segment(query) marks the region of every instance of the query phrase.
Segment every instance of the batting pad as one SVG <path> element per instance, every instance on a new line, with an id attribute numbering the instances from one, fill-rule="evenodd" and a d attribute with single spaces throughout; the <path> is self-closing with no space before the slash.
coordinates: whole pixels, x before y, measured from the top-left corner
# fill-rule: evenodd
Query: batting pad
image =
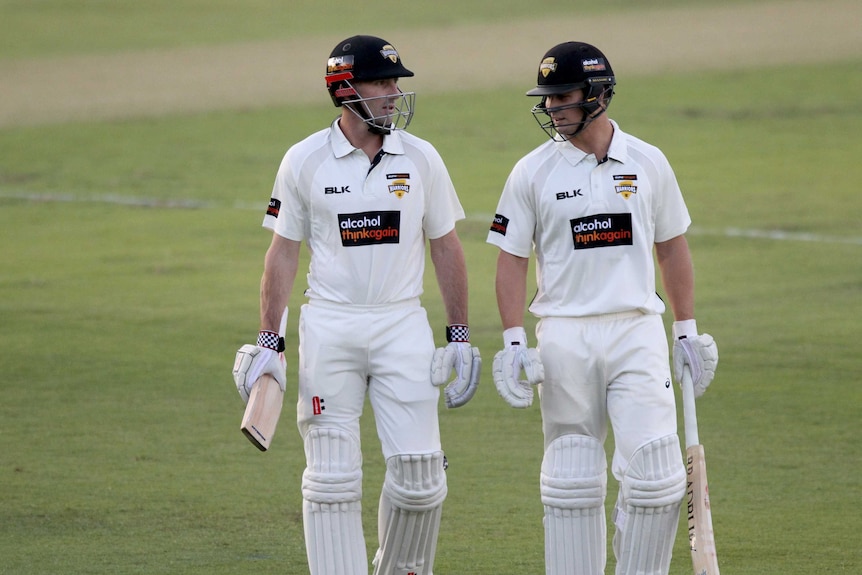
<path id="1" fill-rule="evenodd" d="M 360 447 L 357 441 L 348 433 L 333 429 L 312 429 L 305 438 L 305 447 L 307 466 L 303 474 L 302 485 L 304 530 L 308 562 L 311 575 L 368 575 L 368 561 L 361 519 L 362 476 Z"/>
<path id="2" fill-rule="evenodd" d="M 616 575 L 666 575 L 669 570 L 673 546 L 679 519 L 680 506 L 686 490 L 686 472 L 683 464 L 678 435 L 673 434 L 646 444 L 635 452 L 626 471 L 620 486 L 620 492 L 614 512 L 614 522 L 617 528 L 614 538 L 613 545 L 617 560 Z"/>
<path id="3" fill-rule="evenodd" d="M 595 438 L 577 435 L 567 435 L 556 439 L 548 446 L 542 461 L 540 490 L 544 509 L 546 575 L 569 575 L 573 573 L 588 575 L 602 575 L 606 564 L 606 523 L 604 511 L 604 502 L 607 486 L 607 464 L 602 444 Z"/>
<path id="4" fill-rule="evenodd" d="M 442 504 L 447 494 L 446 478 L 443 466 L 443 452 L 421 455 L 398 455 L 387 460 L 387 469 L 380 501 L 378 516 L 378 534 L 380 546 L 374 559 L 374 575 L 432 575 L 433 566 L 442 511 Z"/>

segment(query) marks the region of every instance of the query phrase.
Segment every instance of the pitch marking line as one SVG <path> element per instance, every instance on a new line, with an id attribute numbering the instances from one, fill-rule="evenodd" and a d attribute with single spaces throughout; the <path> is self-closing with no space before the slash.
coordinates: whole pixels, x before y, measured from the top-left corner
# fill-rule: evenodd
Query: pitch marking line
<path id="1" fill-rule="evenodd" d="M 183 199 L 160 199 L 133 197 L 110 194 L 85 197 L 69 194 L 6 192 L 0 191 L 0 199 L 18 200 L 35 203 L 45 202 L 70 203 L 97 203 L 146 208 L 177 209 L 213 209 L 227 206 L 201 200 Z M 842 237 L 803 232 L 791 232 L 779 230 L 761 230 L 730 227 L 721 229 L 705 228 L 694 226 L 688 231 L 691 235 L 770 240 L 838 244 L 862 245 L 862 237 Z M 245 202 L 234 202 L 231 209 L 260 211 L 261 215 L 265 210 L 265 205 L 261 203 Z M 474 213 L 467 216 L 466 220 L 472 222 L 491 222 L 492 215 L 485 213 Z"/>

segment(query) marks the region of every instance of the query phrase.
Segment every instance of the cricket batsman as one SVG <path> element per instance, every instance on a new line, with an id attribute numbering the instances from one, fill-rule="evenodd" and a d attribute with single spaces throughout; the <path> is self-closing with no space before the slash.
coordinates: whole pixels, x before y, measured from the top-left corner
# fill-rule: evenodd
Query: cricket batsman
<path id="1" fill-rule="evenodd" d="M 260 328 L 254 365 L 236 382 L 244 398 L 260 374 L 271 374 L 285 387 L 285 368 L 278 355 L 285 345 L 277 330 L 295 281 L 303 241 L 310 250 L 310 262 L 299 321 L 297 422 L 307 462 L 302 478 L 303 520 L 308 565 L 311 575 L 368 575 L 369 565 L 362 523 L 362 460 L 359 425 L 366 397 L 373 410 L 386 470 L 378 505 L 378 546 L 372 560 L 374 575 L 432 575 L 447 481 L 438 418 L 440 385 L 448 407 L 459 407 L 471 400 L 478 383 L 482 358 L 470 342 L 467 275 L 463 250 L 454 225 L 465 215 L 443 160 L 431 144 L 404 131 L 413 117 L 415 93 L 402 91 L 398 80 L 414 76 L 392 44 L 375 36 L 361 35 L 344 39 L 329 53 L 323 80 L 339 115 L 332 124 L 290 147 L 280 165 L 263 225 L 274 233 L 265 257 L 260 294 Z M 427 244 L 445 309 L 446 346 L 436 349 L 426 310 L 421 304 Z"/>
<path id="2" fill-rule="evenodd" d="M 673 316 L 673 372 L 679 381 L 684 366 L 690 367 L 697 395 L 703 394 L 713 378 L 719 356 L 713 337 L 697 332 L 694 305 L 694 273 L 685 234 L 691 221 L 673 170 L 661 150 L 623 131 L 607 114 L 617 82 L 609 60 L 596 46 L 572 40 L 550 48 L 538 64 L 537 85 L 526 94 L 540 99 L 531 112 L 550 139 L 518 161 L 503 188 L 487 240 L 499 248 L 495 282 L 505 348 L 494 357 L 493 374 L 498 393 L 513 407 L 526 408 L 533 400 L 533 385 L 538 385 L 545 448 L 540 473 L 540 492 L 544 510 L 545 567 L 547 575 L 603 575 L 606 562 L 606 518 L 607 464 L 604 448 L 609 422 L 615 438 L 611 469 L 620 486 L 612 516 L 617 575 L 667 575 L 687 480 L 678 436 L 667 339 L 661 317 L 666 304 L 656 293 L 654 255 Z M 528 308 L 538 319 L 535 348 L 531 348 L 524 327 L 528 262 L 534 254 L 538 289 Z"/>

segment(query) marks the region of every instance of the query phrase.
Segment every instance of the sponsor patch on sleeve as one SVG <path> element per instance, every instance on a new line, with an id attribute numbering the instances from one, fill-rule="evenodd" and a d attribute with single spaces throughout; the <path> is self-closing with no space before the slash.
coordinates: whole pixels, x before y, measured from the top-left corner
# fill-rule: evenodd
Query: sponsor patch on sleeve
<path id="1" fill-rule="evenodd" d="M 275 198 L 271 198 L 266 212 L 266 216 L 278 217 L 281 206 L 281 201 Z"/>
<path id="2" fill-rule="evenodd" d="M 632 218 L 631 213 L 619 213 L 617 214 L 599 214 L 570 220 L 574 246 L 574 250 L 625 245 L 633 245 Z"/>
<path id="3" fill-rule="evenodd" d="M 492 223 L 490 227 L 490 231 L 498 233 L 504 236 L 506 235 L 509 219 L 502 215 L 496 214 L 493 219 Z"/>

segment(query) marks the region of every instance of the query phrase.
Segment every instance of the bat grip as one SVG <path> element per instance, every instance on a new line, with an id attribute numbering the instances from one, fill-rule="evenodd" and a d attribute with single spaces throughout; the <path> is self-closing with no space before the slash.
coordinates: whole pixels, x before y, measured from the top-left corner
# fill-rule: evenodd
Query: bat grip
<path id="1" fill-rule="evenodd" d="M 683 413 L 685 437 L 685 444 L 687 448 L 696 445 L 700 444 L 698 433 L 698 428 L 695 401 L 694 389 L 690 369 L 687 365 L 683 365 L 683 371 L 681 385 L 683 404 Z"/>

